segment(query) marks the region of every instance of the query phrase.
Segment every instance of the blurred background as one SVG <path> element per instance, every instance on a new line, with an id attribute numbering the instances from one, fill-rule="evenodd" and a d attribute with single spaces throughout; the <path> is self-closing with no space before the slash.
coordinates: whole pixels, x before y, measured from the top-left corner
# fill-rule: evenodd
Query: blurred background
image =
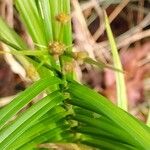
<path id="1" fill-rule="evenodd" d="M 109 17 L 110 24 L 115 38 L 125 74 L 126 83 L 129 107 L 130 113 L 145 122 L 150 104 L 150 27 L 150 1 L 148 0 L 85 0 L 71 0 L 73 34 L 74 50 L 79 51 L 87 51 L 91 58 L 102 61 L 107 64 L 113 64 L 110 49 L 105 30 L 103 10 L 105 9 Z M 8 103 L 17 93 L 23 90 L 28 86 L 29 82 L 25 77 L 25 71 L 15 59 L 9 54 L 0 55 L 0 107 L 2 107 Z M 88 85 L 110 99 L 114 103 L 116 103 L 116 89 L 114 71 L 106 69 L 102 69 L 94 68 L 88 65 L 79 64 L 76 68 L 77 76 L 78 80 L 83 83 Z M 13 0 L 0 0 L 0 14 L 15 31 L 22 36 L 22 37 L 32 48 L 33 44 L 23 25 L 20 21 L 19 16 L 16 10 L 13 6 Z M 1 43 L 0 46 L 0 50 L 5 49 L 5 45 Z"/>

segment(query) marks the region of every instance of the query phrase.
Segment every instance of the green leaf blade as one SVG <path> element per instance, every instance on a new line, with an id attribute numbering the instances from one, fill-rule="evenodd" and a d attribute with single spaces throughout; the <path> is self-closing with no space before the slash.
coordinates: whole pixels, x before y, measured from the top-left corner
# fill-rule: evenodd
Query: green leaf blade
<path id="1" fill-rule="evenodd" d="M 51 12 L 50 8 L 50 4 L 49 0 L 42 0 L 38 1 L 39 3 L 40 10 L 42 17 L 43 22 L 45 29 L 45 34 L 47 38 L 47 43 L 54 41 L 53 40 L 53 36 L 52 25 Z"/>
<path id="2" fill-rule="evenodd" d="M 68 92 L 76 99 L 74 100 L 72 99 L 70 100 L 73 105 L 78 105 L 76 106 L 82 107 L 89 110 L 105 116 L 122 128 L 124 131 L 128 133 L 141 149 L 146 150 L 148 150 L 150 146 L 150 134 L 147 129 L 143 127 L 144 125 L 142 122 L 138 123 L 140 122 L 136 119 L 131 117 L 130 116 L 128 113 L 117 107 L 113 104 L 107 99 L 101 95 L 95 92 L 90 89 L 75 82 L 71 82 L 69 85 L 69 87 Z"/>
<path id="3" fill-rule="evenodd" d="M 31 107 L 16 120 L 7 128 L 3 128 L 5 129 L 0 132 L 1 137 L 0 138 L 0 148 L 3 149 L 8 148 L 10 144 L 12 144 L 14 141 L 15 140 L 32 125 L 35 121 L 41 117 L 47 112 L 55 106 L 61 103 L 63 99 L 64 99 L 62 95 L 56 91 L 39 101 Z"/>
<path id="4" fill-rule="evenodd" d="M 40 80 L 35 83 L 30 87 L 23 92 L 17 97 L 9 104 L 7 106 L 0 110 L 0 121 L 1 119 L 0 124 L 0 128 L 2 128 L 9 119 L 14 115 L 24 106 L 28 103 L 36 96 L 46 88 L 50 85 L 59 84 L 60 82 L 60 80 L 54 77 L 50 77 L 52 78 L 45 78 Z"/>
<path id="5" fill-rule="evenodd" d="M 15 3 L 16 6 L 18 10 L 22 20 L 28 31 L 32 38 L 33 42 L 35 42 L 37 44 L 44 45 L 42 46 L 47 46 L 46 41 L 46 39 L 44 33 L 45 33 L 43 29 L 44 29 L 44 25 L 43 24 L 42 19 L 39 14 L 35 0 L 27 0 L 29 1 L 23 0 L 16 0 Z"/>
<path id="6" fill-rule="evenodd" d="M 6 24 L 2 18 L 0 18 L 0 41 L 1 41 L 10 46 L 18 50 L 23 49 L 27 49 L 27 46 L 24 41 L 20 38 L 18 34 L 14 31 Z"/>
<path id="7" fill-rule="evenodd" d="M 128 110 L 128 104 L 126 90 L 125 81 L 124 74 L 123 74 L 120 72 L 115 72 L 116 81 L 117 95 L 117 102 L 118 106 L 126 111 Z M 119 56 L 116 44 L 111 30 L 106 12 L 105 13 L 105 22 L 106 30 L 109 41 L 110 44 L 113 57 L 114 67 L 120 70 L 124 70 L 122 68 L 122 66 Z"/>

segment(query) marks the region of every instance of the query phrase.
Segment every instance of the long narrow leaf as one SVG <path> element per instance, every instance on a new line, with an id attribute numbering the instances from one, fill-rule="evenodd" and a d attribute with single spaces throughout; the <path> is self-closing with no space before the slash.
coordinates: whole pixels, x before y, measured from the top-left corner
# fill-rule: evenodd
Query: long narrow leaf
<path id="1" fill-rule="evenodd" d="M 111 124 L 108 123 L 103 121 L 103 120 L 91 118 L 89 117 L 84 116 L 86 115 L 76 115 L 74 118 L 74 119 L 79 121 L 80 123 L 84 123 L 86 125 L 87 123 L 87 125 L 92 127 L 98 130 L 100 130 L 100 132 L 106 132 L 106 136 L 109 135 L 113 136 L 111 137 L 117 137 L 115 138 L 119 141 L 125 142 L 129 144 L 137 144 L 132 140 L 131 140 L 132 138 L 128 133 L 124 132 L 124 130 L 123 129 L 119 127 L 114 125 L 113 123 Z M 84 128 L 84 125 L 83 126 Z"/>
<path id="2" fill-rule="evenodd" d="M 25 25 L 34 42 L 41 45 L 46 45 L 47 47 L 46 40 L 44 33 L 45 33 L 43 29 L 44 27 L 42 20 L 42 19 L 39 14 L 36 3 L 35 4 L 35 0 L 16 0 L 15 3 L 21 17 L 21 18 Z"/>
<path id="3" fill-rule="evenodd" d="M 128 109 L 128 105 L 126 91 L 125 81 L 124 74 L 123 74 L 119 72 L 115 72 L 116 79 L 117 97 L 117 103 L 119 107 L 127 111 Z M 110 44 L 113 57 L 114 67 L 120 70 L 122 70 L 122 66 L 119 56 L 116 44 L 109 24 L 108 18 L 105 12 L 105 20 L 106 30 L 109 41 Z"/>
<path id="4" fill-rule="evenodd" d="M 50 4 L 49 0 L 39 0 L 38 3 L 39 1 L 39 5 L 42 18 L 43 22 L 45 29 L 44 27 L 45 31 L 45 34 L 47 39 L 47 43 L 54 41 L 53 40 L 52 25 L 51 15 Z"/>
<path id="5" fill-rule="evenodd" d="M 4 149 L 8 148 L 10 144 L 14 141 L 24 132 L 38 119 L 47 112 L 55 106 L 61 103 L 63 99 L 64 99 L 62 95 L 61 95 L 57 92 L 55 92 L 47 96 L 34 105 L 30 108 L 23 114 L 11 125 L 7 128 L 3 128 L 5 129 L 0 132 L 1 137 L 0 138 L 0 149 Z"/>
<path id="6" fill-rule="evenodd" d="M 1 113 L 0 118 L 0 128 L 4 126 L 7 121 L 18 112 L 21 108 L 27 104 L 36 96 L 45 89 L 49 86 L 52 85 L 60 83 L 60 82 L 57 78 L 53 77 L 48 77 L 50 78 L 45 78 L 38 81 L 28 88 L 17 97 L 9 104 L 7 106 L 0 110 L 0 115 Z"/>
<path id="7" fill-rule="evenodd" d="M 57 125 L 56 123 L 61 119 L 65 117 L 66 116 L 66 112 L 64 111 L 60 111 L 62 112 L 56 113 L 56 114 L 52 112 L 47 118 L 43 119 L 42 120 L 43 116 L 40 121 L 41 122 L 38 122 L 34 125 L 30 127 L 27 131 L 22 134 L 21 137 L 14 141 L 13 144 L 12 144 L 8 147 L 16 149 L 22 146 L 27 143 L 28 143 L 38 136 L 40 136 L 42 134 L 51 130 L 55 127 L 55 128 L 59 126 L 58 125 L 60 125 L 60 121 L 59 124 Z M 51 110 L 55 111 L 54 109 Z"/>
<path id="8" fill-rule="evenodd" d="M 72 45 L 72 33 L 71 20 L 64 26 L 64 30 L 63 33 L 64 31 L 63 35 L 64 43 L 68 46 Z M 64 12 L 69 15 L 70 15 L 70 19 L 71 17 L 71 11 L 70 4 L 70 0 L 63 0 L 63 6 Z M 72 49 L 70 48 L 67 50 L 69 51 Z"/>
<path id="9" fill-rule="evenodd" d="M 14 29 L 12 29 L 6 24 L 2 18 L 0 18 L 0 41 L 1 41 L 10 46 L 16 49 L 27 49 L 27 45 L 25 43 L 13 30 Z"/>
<path id="10" fill-rule="evenodd" d="M 73 104 L 84 108 L 95 112 L 99 114 L 102 114 L 106 116 L 111 120 L 117 124 L 126 132 L 131 136 L 133 141 L 134 141 L 139 145 L 141 149 L 148 150 L 150 146 L 150 133 L 144 127 L 143 129 L 142 123 L 137 123 L 140 121 L 138 121 L 129 116 L 127 112 L 124 112 L 124 111 L 113 104 L 108 100 L 104 97 L 88 88 L 77 83 L 72 82 L 69 84 L 69 88 L 68 90 L 71 94 L 72 96 L 76 97 L 76 100 L 71 100 L 71 101 Z"/>
<path id="11" fill-rule="evenodd" d="M 99 148 L 105 150 L 140 150 L 138 149 L 137 149 L 134 147 L 133 146 L 118 142 L 119 141 L 112 141 L 111 139 L 105 138 L 103 137 L 99 138 L 96 136 L 83 135 L 83 143 Z"/>
<path id="12" fill-rule="evenodd" d="M 35 148 L 37 148 L 37 143 L 42 144 L 40 143 L 49 142 L 55 143 L 54 142 L 64 141 L 67 135 L 67 137 L 69 137 L 71 136 L 65 133 L 67 132 L 63 132 L 67 129 L 68 129 L 68 126 L 63 124 L 62 126 L 55 128 L 54 129 L 42 134 L 38 136 L 34 139 L 28 143 L 27 143 L 21 147 L 19 148 L 22 150 L 27 150 L 27 149 L 31 150 Z"/>
<path id="13" fill-rule="evenodd" d="M 59 4 L 62 4 L 58 1 L 60 0 L 51 1 L 51 0 L 48 2 L 50 3 L 51 17 L 52 26 L 53 36 L 53 40 L 55 41 L 59 40 L 58 39 L 57 40 L 60 28 L 59 24 L 56 19 L 56 17 L 60 12 L 58 8 Z"/>

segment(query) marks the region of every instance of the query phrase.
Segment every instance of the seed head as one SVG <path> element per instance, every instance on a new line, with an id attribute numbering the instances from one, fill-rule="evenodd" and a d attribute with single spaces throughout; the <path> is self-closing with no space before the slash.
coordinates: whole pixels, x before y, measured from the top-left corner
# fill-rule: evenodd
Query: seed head
<path id="1" fill-rule="evenodd" d="M 49 44 L 50 52 L 54 55 L 62 55 L 63 54 L 65 49 L 65 45 L 63 43 L 57 42 L 53 42 Z"/>
<path id="2" fill-rule="evenodd" d="M 74 63 L 72 62 L 66 62 L 64 65 L 64 71 L 69 73 L 73 72 L 74 68 Z"/>
<path id="3" fill-rule="evenodd" d="M 63 13 L 61 13 L 56 16 L 56 20 L 61 23 L 65 24 L 65 23 L 69 22 L 70 18 L 71 20 L 70 15 L 67 14 L 62 12 Z"/>
<path id="4" fill-rule="evenodd" d="M 82 52 L 74 52 L 73 55 L 74 59 L 77 60 L 83 60 L 88 57 L 88 53 L 84 51 L 80 51 Z"/>

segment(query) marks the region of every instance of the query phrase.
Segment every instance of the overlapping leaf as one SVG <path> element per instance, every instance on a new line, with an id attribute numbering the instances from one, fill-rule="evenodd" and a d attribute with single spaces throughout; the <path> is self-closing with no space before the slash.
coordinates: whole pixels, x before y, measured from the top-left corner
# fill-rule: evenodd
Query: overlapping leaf
<path id="1" fill-rule="evenodd" d="M 146 128 L 144 124 L 136 119 L 131 117 L 128 113 L 117 107 L 104 97 L 86 87 L 74 82 L 69 83 L 69 88 L 68 90 L 72 97 L 70 101 L 71 104 L 78 106 L 85 109 L 89 110 L 98 114 L 104 116 L 110 120 L 114 126 L 118 125 L 121 130 L 120 135 L 121 136 L 117 135 L 117 129 L 114 129 L 115 132 L 116 130 L 116 134 L 114 133 L 113 132 L 114 136 L 118 136 L 118 141 L 123 135 L 124 142 L 131 143 L 129 144 L 134 145 L 135 149 L 148 150 L 150 146 L 149 139 L 150 141 L 150 134 L 149 129 Z M 87 118 L 86 116 L 78 116 L 77 114 L 77 120 L 81 121 L 81 118 L 87 121 L 89 121 L 85 123 L 89 126 L 91 126 L 90 122 L 93 123 L 97 124 L 97 126 L 101 126 L 99 120 Z M 108 126 L 104 126 L 103 130 L 107 131 L 110 134 L 112 134 L 112 130 L 108 131 L 109 127 Z M 115 144 L 112 139 L 111 139 L 113 144 Z"/>

